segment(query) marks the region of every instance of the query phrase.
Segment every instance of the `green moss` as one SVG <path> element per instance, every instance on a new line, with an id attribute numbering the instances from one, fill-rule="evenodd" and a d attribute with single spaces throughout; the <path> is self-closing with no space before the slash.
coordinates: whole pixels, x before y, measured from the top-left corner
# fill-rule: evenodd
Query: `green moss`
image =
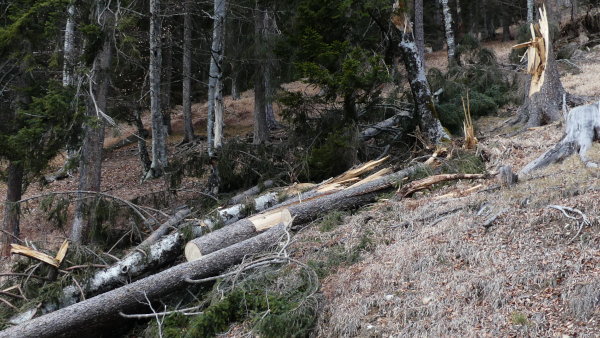
<path id="1" fill-rule="evenodd" d="M 322 232 L 328 232 L 333 230 L 343 223 L 343 220 L 346 215 L 348 215 L 344 212 L 340 211 L 334 211 L 330 213 L 329 213 L 323 217 L 323 218 L 319 225 L 319 230 Z"/>

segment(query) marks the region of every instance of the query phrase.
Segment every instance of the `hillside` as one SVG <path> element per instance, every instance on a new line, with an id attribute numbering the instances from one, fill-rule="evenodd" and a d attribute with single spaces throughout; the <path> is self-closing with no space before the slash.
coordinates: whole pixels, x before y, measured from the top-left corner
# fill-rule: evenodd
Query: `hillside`
<path id="1" fill-rule="evenodd" d="M 323 336 L 600 336 L 600 237 L 598 216 L 600 193 L 597 170 L 588 169 L 574 156 L 561 163 L 536 172 L 512 187 L 499 187 L 494 180 L 451 183 L 403 200 L 392 195 L 350 214 L 329 215 L 298 232 L 290 248 L 293 257 L 316 268 L 320 278 L 319 309 L 317 334 Z M 484 154 L 487 170 L 494 173 L 500 165 L 510 165 L 518 170 L 560 139 L 564 125 L 553 124 L 517 133 L 507 122 L 514 110 L 509 108 L 497 115 L 475 121 L 480 141 L 478 151 Z M 140 167 L 135 144 L 107 152 L 103 165 L 103 181 L 101 191 L 129 200 L 167 191 L 166 183 L 159 180 L 140 183 Z M 596 79 L 600 65 L 600 48 L 583 53 L 572 60 L 581 71 L 577 74 L 563 72 L 562 79 L 566 89 L 579 95 L 600 98 L 600 85 Z M 226 98 L 226 136 L 243 136 L 252 130 L 253 94 L 248 90 L 238 102 Z M 24 217 L 21 228 L 23 238 L 34 241 L 43 247 L 54 248 L 68 236 L 67 229 L 52 228 L 37 212 Z M 52 191 L 76 190 L 78 176 L 44 186 L 31 185 L 25 197 Z M 182 136 L 181 108 L 175 107 L 173 117 L 174 134 L 168 141 L 172 153 Z M 203 134 L 206 122 L 206 104 L 196 104 L 193 108 L 197 133 Z M 581 219 L 570 219 L 550 204 L 578 209 L 588 217 L 590 224 L 581 225 Z M 186 177 L 181 187 L 182 193 L 192 196 L 203 189 L 203 181 Z M 108 137 L 104 147 L 109 147 L 130 134 L 132 128 L 124 125 Z M 510 42 L 491 45 L 503 62 L 508 57 Z M 464 191 L 478 184 L 484 184 L 482 188 L 464 197 L 437 197 L 453 192 Z M 444 67 L 445 53 L 428 54 L 427 64 Z M 235 324 L 225 336 L 243 336 L 247 330 L 246 324 Z M 600 145 L 595 144 L 589 154 L 592 160 L 600 160 Z M 315 90 L 296 83 L 287 86 L 295 90 Z M 5 196 L 5 187 L 0 184 L 0 196 Z M 54 170 L 62 162 L 60 158 L 54 161 Z M 174 200 L 169 204 L 176 206 L 179 202 Z"/>

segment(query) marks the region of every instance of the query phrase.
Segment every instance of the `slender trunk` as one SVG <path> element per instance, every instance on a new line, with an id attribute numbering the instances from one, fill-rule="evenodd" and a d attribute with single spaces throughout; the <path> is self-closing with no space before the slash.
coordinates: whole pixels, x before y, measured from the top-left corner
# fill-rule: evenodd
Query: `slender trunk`
<path id="1" fill-rule="evenodd" d="M 265 44 L 264 70 L 263 74 L 265 85 L 265 111 L 268 130 L 276 129 L 277 123 L 274 113 L 273 106 L 274 89 L 273 80 L 274 61 L 275 57 L 272 52 L 272 48 L 267 43 L 271 40 L 271 35 L 275 33 L 275 27 L 274 16 L 271 16 L 267 8 L 264 13 L 262 36 L 262 40 Z"/>
<path id="2" fill-rule="evenodd" d="M 267 142 L 268 138 L 268 127 L 266 111 L 266 106 L 267 102 L 266 97 L 266 86 L 264 76 L 266 65 L 264 50 L 264 36 L 265 24 L 264 19 L 265 11 L 260 8 L 256 2 L 254 19 L 255 27 L 255 57 L 257 61 L 257 65 L 255 68 L 255 86 L 254 90 L 255 94 L 254 121 L 254 144 L 261 144 Z"/>
<path id="3" fill-rule="evenodd" d="M 222 72 L 221 77 L 217 83 L 215 97 L 214 114 L 215 118 L 214 135 L 214 148 L 218 149 L 222 146 L 224 135 L 223 136 L 224 120 L 224 104 L 223 91 Z"/>
<path id="4" fill-rule="evenodd" d="M 162 88 L 161 96 L 161 100 L 163 118 L 163 122 L 165 126 L 167 135 L 172 135 L 171 116 L 171 101 L 170 103 L 173 65 L 172 58 L 173 54 L 172 51 L 173 47 L 172 34 L 169 32 L 167 32 L 165 55 L 164 57 L 165 61 L 164 70 L 164 80 Z"/>
<path id="5" fill-rule="evenodd" d="M 448 62 L 449 66 L 454 64 L 458 62 L 456 58 L 456 50 L 455 37 L 453 25 L 452 14 L 450 8 L 448 4 L 448 0 L 439 0 L 442 7 L 446 40 L 448 51 Z"/>
<path id="6" fill-rule="evenodd" d="M 188 0 L 185 4 L 184 25 L 183 48 L 183 90 L 182 90 L 184 126 L 184 140 L 187 142 L 191 142 L 195 139 L 194 134 L 191 109 L 191 76 L 192 62 L 191 58 L 192 56 L 191 43 L 192 39 L 191 35 L 192 31 L 192 16 L 191 12 L 192 8 L 192 1 Z"/>
<path id="7" fill-rule="evenodd" d="M 136 107 L 135 113 L 135 122 L 138 132 L 138 151 L 143 170 L 143 173 L 147 173 L 151 167 L 151 161 L 148 153 L 146 140 L 145 139 L 148 135 L 148 131 L 144 127 L 143 122 L 141 118 L 141 107 Z"/>
<path id="8" fill-rule="evenodd" d="M 237 62 L 232 62 L 231 65 L 231 96 L 233 100 L 239 100 L 241 96 L 240 95 L 238 81 L 238 75 L 237 70 L 238 72 L 238 67 Z"/>
<path id="9" fill-rule="evenodd" d="M 425 40 L 424 34 L 423 11 L 424 13 L 423 4 L 423 0 L 414 0 L 414 32 L 415 40 L 417 47 L 419 57 L 422 64 L 425 64 L 424 54 L 425 54 L 424 48 Z"/>
<path id="10" fill-rule="evenodd" d="M 408 29 L 405 31 L 404 29 L 411 26 L 409 17 L 404 14 L 404 18 L 399 18 L 400 13 L 395 15 L 392 19 L 402 38 L 399 47 L 401 51 L 416 109 L 420 127 L 425 137 L 426 142 L 434 144 L 438 144 L 444 139 L 449 139 L 449 136 L 442 126 L 436 115 L 430 88 L 426 78 L 424 66 L 419 60 L 417 49 L 412 31 Z M 396 2 L 394 8 L 400 5 Z"/>
<path id="11" fill-rule="evenodd" d="M 501 18 L 502 22 L 503 34 L 502 41 L 507 41 L 512 40 L 512 37 L 510 31 L 510 16 L 508 12 L 505 12 L 502 16 Z"/>
<path id="12" fill-rule="evenodd" d="M 80 163 L 80 169 L 79 190 L 86 191 L 99 191 L 101 182 L 101 168 L 105 121 L 99 116 L 99 112 L 105 113 L 107 108 L 107 97 L 110 79 L 110 67 L 112 59 L 112 39 L 105 39 L 101 49 L 97 53 L 92 66 L 86 113 L 91 121 L 85 127 Z M 70 240 L 78 244 L 87 243 L 91 224 L 90 220 L 85 220 L 86 201 L 81 194 L 76 202 L 75 213 Z M 107 3 L 99 1 L 96 8 L 99 22 L 102 22 L 105 28 L 104 35 L 109 36 L 115 32 L 112 31 L 114 18 L 111 11 L 106 9 Z"/>
<path id="13" fill-rule="evenodd" d="M 21 163 L 11 161 L 8 166 L 7 185 L 7 190 L 6 199 L 4 205 L 4 211 L 3 228 L 4 232 L 2 235 L 3 239 L 2 244 L 2 256 L 7 257 L 10 255 L 10 244 L 15 242 L 16 239 L 19 238 L 20 232 L 19 226 L 20 220 L 20 213 L 18 204 L 14 203 L 21 199 L 22 195 L 22 191 L 24 174 L 24 170 Z"/>
<path id="14" fill-rule="evenodd" d="M 76 60 L 75 59 L 75 22 L 74 18 L 75 14 L 75 4 L 71 3 L 68 7 L 67 12 L 67 21 L 65 26 L 64 43 L 64 53 L 63 72 L 62 81 L 64 87 L 74 85 L 74 68 Z"/>
<path id="15" fill-rule="evenodd" d="M 221 145 L 223 114 L 222 106 L 222 67 L 224 55 L 225 14 L 226 15 L 227 0 L 214 0 L 213 31 L 213 39 L 211 47 L 211 56 L 209 73 L 208 96 L 207 132 L 208 150 L 209 155 L 214 156 L 213 151 L 215 143 Z"/>
<path id="16" fill-rule="evenodd" d="M 156 178 L 162 176 L 167 165 L 167 154 L 166 131 L 161 110 L 161 82 L 161 63 L 162 59 L 161 40 L 160 0 L 150 0 L 150 30 L 149 34 L 150 46 L 149 76 L 150 82 L 150 93 L 152 124 L 152 159 L 151 170 L 147 173 L 146 178 Z"/>
<path id="17" fill-rule="evenodd" d="M 533 22 L 534 18 L 534 0 L 527 0 L 527 22 L 529 23 Z"/>

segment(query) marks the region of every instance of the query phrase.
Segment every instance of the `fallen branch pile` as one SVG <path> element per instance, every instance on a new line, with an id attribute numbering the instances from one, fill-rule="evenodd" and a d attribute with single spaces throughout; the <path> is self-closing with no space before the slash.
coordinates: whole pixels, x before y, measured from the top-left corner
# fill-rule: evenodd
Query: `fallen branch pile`
<path id="1" fill-rule="evenodd" d="M 41 307 L 43 316 L 33 319 L 40 306 L 14 317 L 13 323 L 18 325 L 0 333 L 0 337 L 8 336 L 35 337 L 70 335 L 89 332 L 119 317 L 119 313 L 129 313 L 142 305 L 179 290 L 195 280 L 211 280 L 220 272 L 240 262 L 245 256 L 259 253 L 275 245 L 286 231 L 311 221 L 333 210 L 356 208 L 376 200 L 378 195 L 423 169 L 430 164 L 417 164 L 391 174 L 389 169 L 380 170 L 362 179 L 359 177 L 375 170 L 385 159 L 366 163 L 339 176 L 314 186 L 307 192 L 295 191 L 292 197 L 271 207 L 263 206 L 265 210 L 247 218 L 240 214 L 241 219 L 212 232 L 211 225 L 204 221 L 185 221 L 192 211 L 188 208 L 183 208 L 159 227 L 142 243 L 114 265 L 95 272 L 86 280 L 64 288 L 59 303 L 45 304 Z M 452 179 L 468 179 L 483 178 L 485 175 L 473 175 L 457 174 L 437 176 L 405 185 L 406 195 L 432 184 Z M 241 194 L 243 201 L 256 200 L 264 196 L 276 196 L 272 191 L 255 198 L 261 189 L 254 189 Z M 161 268 L 174 262 L 183 252 L 188 261 L 160 272 Z M 185 237 L 182 228 L 187 225 L 191 226 L 193 231 L 187 231 Z M 183 247 L 190 234 L 198 238 L 191 240 Z M 294 186 L 285 191 L 293 191 Z"/>

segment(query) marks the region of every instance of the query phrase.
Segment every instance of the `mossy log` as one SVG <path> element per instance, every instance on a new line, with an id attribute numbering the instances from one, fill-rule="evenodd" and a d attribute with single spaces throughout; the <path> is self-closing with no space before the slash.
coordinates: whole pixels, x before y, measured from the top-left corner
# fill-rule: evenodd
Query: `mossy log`
<path id="1" fill-rule="evenodd" d="M 191 260 L 197 259 L 205 255 L 256 235 L 272 226 L 284 221 L 288 218 L 293 218 L 292 225 L 296 226 L 309 222 L 333 210 L 338 210 L 355 208 L 375 200 L 379 191 L 390 188 L 395 183 L 414 173 L 423 166 L 419 164 L 386 176 L 327 195 L 319 195 L 309 199 L 281 206 L 248 219 L 242 220 L 186 243 L 185 253 L 186 259 Z"/>
<path id="2" fill-rule="evenodd" d="M 279 225 L 251 239 L 244 241 L 191 262 L 184 263 L 132 283 L 46 315 L 31 320 L 19 325 L 0 332 L 0 337 L 51 337 L 99 335 L 100 330 L 121 319 L 119 313 L 125 313 L 134 311 L 140 308 L 146 299 L 154 300 L 184 288 L 189 285 L 185 279 L 200 279 L 214 276 L 226 269 L 241 262 L 245 256 L 261 253 L 277 244 L 285 233 L 285 225 Z"/>

